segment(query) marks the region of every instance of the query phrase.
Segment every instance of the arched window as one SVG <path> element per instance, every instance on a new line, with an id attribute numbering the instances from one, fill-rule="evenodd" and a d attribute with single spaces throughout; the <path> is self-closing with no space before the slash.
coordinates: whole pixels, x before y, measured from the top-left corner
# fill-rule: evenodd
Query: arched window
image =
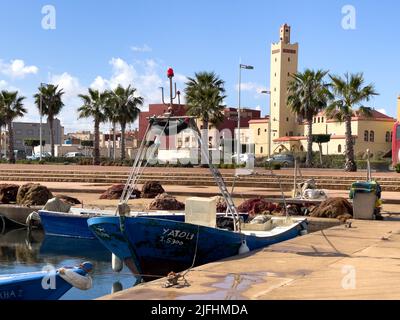
<path id="1" fill-rule="evenodd" d="M 261 133 L 261 129 L 259 128 L 258 128 L 258 135 L 259 137 Z"/>
<path id="2" fill-rule="evenodd" d="M 386 142 L 390 142 L 390 132 L 386 132 L 385 140 Z"/>
<path id="3" fill-rule="evenodd" d="M 301 145 L 300 147 L 300 151 L 303 152 L 304 151 L 304 147 Z"/>
<path id="4" fill-rule="evenodd" d="M 342 152 L 342 147 L 339 143 L 338 148 L 338 153 L 341 154 Z"/>
<path id="5" fill-rule="evenodd" d="M 374 142 L 374 131 L 370 131 L 370 142 Z"/>
<path id="6" fill-rule="evenodd" d="M 369 131 L 365 130 L 367 131 L 364 131 L 364 141 L 369 141 Z"/>
<path id="7" fill-rule="evenodd" d="M 263 154 L 263 147 L 260 147 L 260 153 Z"/>

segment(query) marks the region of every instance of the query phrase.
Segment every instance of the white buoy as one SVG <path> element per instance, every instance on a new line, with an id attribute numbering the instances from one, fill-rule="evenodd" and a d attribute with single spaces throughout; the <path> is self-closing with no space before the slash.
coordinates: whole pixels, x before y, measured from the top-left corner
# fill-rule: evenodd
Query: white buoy
<path id="1" fill-rule="evenodd" d="M 112 270 L 115 272 L 121 272 L 123 268 L 123 262 L 114 254 L 112 254 Z"/>
<path id="2" fill-rule="evenodd" d="M 250 252 L 249 248 L 248 248 L 246 240 L 243 240 L 241 245 L 239 249 L 239 255 L 244 254 Z"/>

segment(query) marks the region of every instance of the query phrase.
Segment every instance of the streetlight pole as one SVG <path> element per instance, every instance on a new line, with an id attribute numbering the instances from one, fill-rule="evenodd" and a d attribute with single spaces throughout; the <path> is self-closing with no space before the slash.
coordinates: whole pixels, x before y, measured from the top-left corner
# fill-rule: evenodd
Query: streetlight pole
<path id="1" fill-rule="evenodd" d="M 241 118 L 241 71 L 242 69 L 253 70 L 254 68 L 253 66 L 241 64 L 239 66 L 239 75 L 238 94 L 238 111 L 237 109 L 238 115 L 238 127 L 237 134 L 238 132 L 237 143 L 237 163 L 241 162 L 240 161 L 241 147 L 241 141 L 240 143 L 241 136 L 240 138 Z"/>
<path id="2" fill-rule="evenodd" d="M 271 136 L 272 126 L 271 128 L 272 122 L 271 116 L 272 112 L 271 99 L 271 91 L 269 90 L 264 90 L 260 92 L 263 94 L 268 94 L 269 96 L 269 112 L 268 129 L 268 158 L 272 157 L 271 156 Z"/>

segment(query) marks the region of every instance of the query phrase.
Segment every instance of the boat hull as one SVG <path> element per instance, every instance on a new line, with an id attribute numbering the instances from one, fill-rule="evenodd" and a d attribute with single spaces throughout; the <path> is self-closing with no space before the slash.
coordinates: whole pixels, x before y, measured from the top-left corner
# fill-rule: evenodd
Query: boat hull
<path id="1" fill-rule="evenodd" d="M 46 235 L 53 236 L 70 237 L 74 238 L 93 239 L 97 239 L 88 227 L 88 223 L 87 222 L 89 218 L 93 217 L 93 215 L 85 214 L 80 215 L 75 213 L 64 213 L 47 211 L 39 210 L 39 214 L 41 221 L 42 225 Z M 166 214 L 155 215 L 156 218 L 163 218 L 180 221 L 184 220 L 184 215 Z M 114 216 L 111 213 L 110 216 Z"/>
<path id="2" fill-rule="evenodd" d="M 72 288 L 71 284 L 62 279 L 56 270 L 55 272 L 37 272 L 20 274 L 4 275 L 0 276 L 0 301 L 3 300 L 57 300 L 63 296 L 68 291 Z M 51 284 L 53 280 L 54 288 L 44 289 L 42 284 Z M 83 274 L 80 270 L 78 273 Z M 50 278 L 54 276 L 54 280 Z"/>
<path id="3" fill-rule="evenodd" d="M 104 246 L 124 261 L 133 260 L 139 273 L 153 278 L 166 276 L 170 271 L 179 272 L 194 266 L 201 265 L 237 255 L 244 238 L 250 251 L 259 249 L 275 243 L 281 242 L 298 236 L 305 226 L 300 222 L 284 232 L 269 237 L 260 237 L 238 233 L 230 231 L 163 219 L 141 218 L 124 218 L 125 232 L 121 231 L 120 218 L 116 217 L 103 218 L 93 218 L 88 220 L 89 227 Z"/>

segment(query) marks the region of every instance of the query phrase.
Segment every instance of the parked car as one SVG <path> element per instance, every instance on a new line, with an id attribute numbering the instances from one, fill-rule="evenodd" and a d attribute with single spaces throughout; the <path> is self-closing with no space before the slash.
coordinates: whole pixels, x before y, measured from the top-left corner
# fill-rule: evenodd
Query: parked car
<path id="1" fill-rule="evenodd" d="M 29 160 L 39 160 L 40 158 L 40 152 L 38 152 L 31 155 L 32 156 L 27 156 L 26 159 Z M 51 158 L 51 153 L 49 152 L 42 152 L 42 159 Z"/>
<path id="2" fill-rule="evenodd" d="M 79 152 L 70 152 L 64 155 L 65 158 L 81 158 L 86 156 L 83 153 Z"/>
<path id="3" fill-rule="evenodd" d="M 293 167 L 295 162 L 295 159 L 293 155 L 291 154 L 276 154 L 278 155 L 274 155 L 270 158 L 266 159 L 266 164 L 269 165 L 275 164 L 279 164 L 284 167 Z"/>

